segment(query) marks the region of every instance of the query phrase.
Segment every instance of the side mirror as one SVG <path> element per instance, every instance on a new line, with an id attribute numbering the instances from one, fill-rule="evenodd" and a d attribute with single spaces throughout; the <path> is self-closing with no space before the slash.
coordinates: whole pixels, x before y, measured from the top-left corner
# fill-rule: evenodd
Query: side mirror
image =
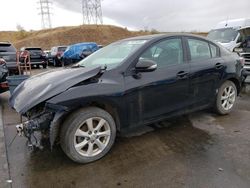
<path id="1" fill-rule="evenodd" d="M 141 61 L 140 59 L 136 65 L 135 70 L 138 72 L 151 72 L 156 70 L 157 68 L 157 63 L 155 61 L 147 59 L 141 59 Z"/>

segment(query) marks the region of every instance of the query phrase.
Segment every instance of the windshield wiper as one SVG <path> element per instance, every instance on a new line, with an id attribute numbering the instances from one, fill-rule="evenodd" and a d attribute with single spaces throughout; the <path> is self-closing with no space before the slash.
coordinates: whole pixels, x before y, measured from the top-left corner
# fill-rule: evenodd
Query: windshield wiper
<path id="1" fill-rule="evenodd" d="M 102 70 L 107 70 L 107 66 L 106 63 L 103 68 L 100 69 Z"/>
<path id="2" fill-rule="evenodd" d="M 74 64 L 76 65 L 72 65 L 71 68 L 80 68 L 80 67 L 84 68 L 85 66 L 78 64 Z"/>

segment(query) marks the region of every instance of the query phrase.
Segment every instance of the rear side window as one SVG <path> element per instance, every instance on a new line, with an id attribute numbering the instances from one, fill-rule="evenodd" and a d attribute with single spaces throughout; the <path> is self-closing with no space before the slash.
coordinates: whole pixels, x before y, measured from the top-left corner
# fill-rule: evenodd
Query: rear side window
<path id="1" fill-rule="evenodd" d="M 0 52 L 16 52 L 16 50 L 11 44 L 7 43 L 0 43 Z"/>
<path id="2" fill-rule="evenodd" d="M 202 60 L 211 58 L 209 43 L 202 40 L 194 39 L 188 39 L 188 43 L 190 51 L 191 59 L 192 60 Z"/>
<path id="3" fill-rule="evenodd" d="M 219 48 L 216 46 L 212 44 L 210 44 L 211 54 L 212 58 L 219 57 Z"/>

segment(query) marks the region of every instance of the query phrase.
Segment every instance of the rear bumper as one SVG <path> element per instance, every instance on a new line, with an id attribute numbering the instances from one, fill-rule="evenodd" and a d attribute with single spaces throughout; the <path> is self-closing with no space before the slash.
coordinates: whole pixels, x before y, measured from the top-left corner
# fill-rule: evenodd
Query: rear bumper
<path id="1" fill-rule="evenodd" d="M 42 65 L 47 64 L 47 61 L 41 61 L 37 60 L 39 61 L 31 61 L 30 64 L 33 65 Z"/>

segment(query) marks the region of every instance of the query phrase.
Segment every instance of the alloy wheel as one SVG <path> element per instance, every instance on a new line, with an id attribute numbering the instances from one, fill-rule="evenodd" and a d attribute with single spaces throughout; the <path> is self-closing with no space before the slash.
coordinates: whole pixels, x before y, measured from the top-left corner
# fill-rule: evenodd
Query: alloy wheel
<path id="1" fill-rule="evenodd" d="M 234 88 L 235 87 L 229 86 L 227 87 L 223 90 L 223 92 L 221 96 L 221 105 L 224 110 L 230 110 L 233 106 L 235 102 L 236 98 L 236 92 Z"/>
<path id="2" fill-rule="evenodd" d="M 99 154 L 105 149 L 109 142 L 111 134 L 111 130 L 110 126 L 106 120 L 100 117 L 92 117 L 83 122 L 78 128 L 75 133 L 74 138 L 74 147 L 79 154 L 85 157 L 93 157 Z"/>

